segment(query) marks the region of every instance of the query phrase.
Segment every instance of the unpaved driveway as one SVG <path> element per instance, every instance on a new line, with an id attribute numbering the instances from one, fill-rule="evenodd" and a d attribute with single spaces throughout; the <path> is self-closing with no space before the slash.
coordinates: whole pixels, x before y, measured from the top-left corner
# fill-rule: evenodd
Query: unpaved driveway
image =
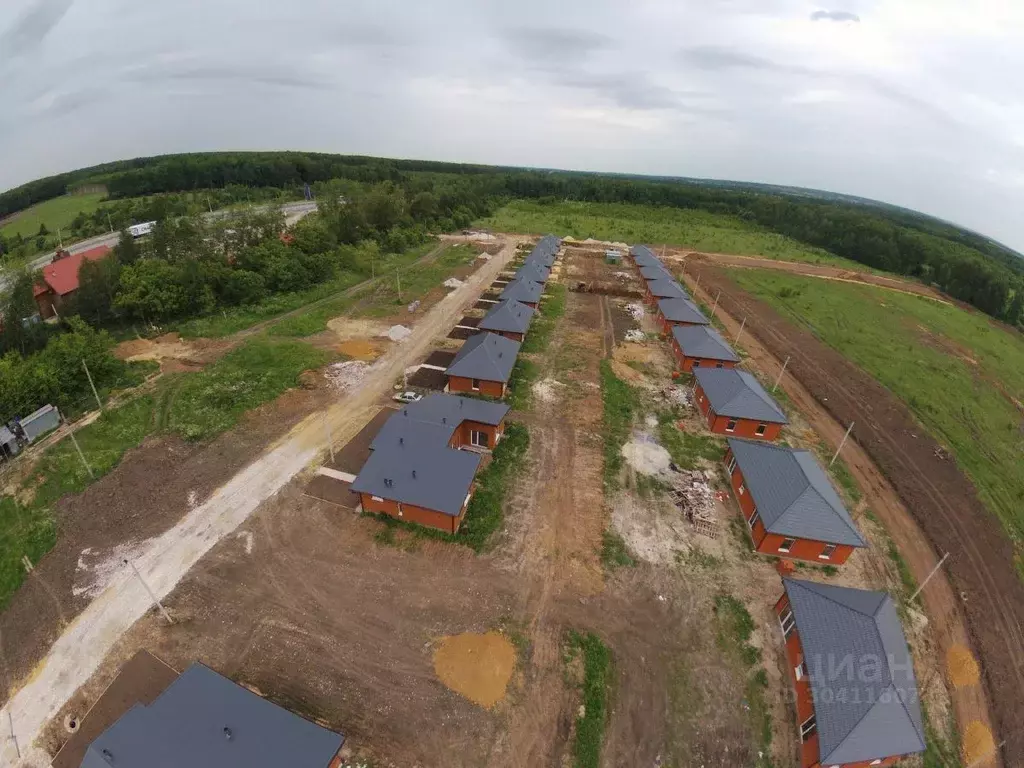
<path id="1" fill-rule="evenodd" d="M 184 575 L 207 551 L 249 517 L 259 504 L 277 493 L 291 478 L 306 468 L 324 451 L 328 424 L 334 440 L 340 444 L 352 437 L 375 412 L 374 403 L 412 363 L 422 358 L 437 335 L 450 326 L 493 280 L 514 253 L 517 240 L 510 240 L 498 255 L 489 260 L 459 288 L 449 294 L 418 321 L 411 336 L 375 362 L 359 386 L 325 412 L 313 414 L 298 425 L 275 446 L 224 485 L 173 528 L 153 540 L 147 550 L 137 554 L 135 563 L 157 596 L 167 595 Z M 84 612 L 61 634 L 28 683 L 9 700 L 7 708 L 12 717 L 13 729 L 24 755 L 46 723 L 88 678 L 119 639 L 150 607 L 151 602 L 141 583 L 124 573 L 99 594 Z M 0 753 L 4 765 L 14 765 L 14 743 L 9 739 Z M 48 766 L 49 758 L 39 749 L 29 756 L 28 765 Z"/>

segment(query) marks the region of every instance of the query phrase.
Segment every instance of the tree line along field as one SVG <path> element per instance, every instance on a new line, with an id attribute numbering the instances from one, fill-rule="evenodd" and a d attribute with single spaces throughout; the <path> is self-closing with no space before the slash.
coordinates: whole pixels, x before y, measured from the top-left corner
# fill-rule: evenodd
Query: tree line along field
<path id="1" fill-rule="evenodd" d="M 503 232 L 528 233 L 556 232 L 576 238 L 685 246 L 698 251 L 755 256 L 781 260 L 831 265 L 863 271 L 867 269 L 864 265 L 836 256 L 823 249 L 811 247 L 737 217 L 698 210 L 622 203 L 594 203 L 567 201 L 541 203 L 516 199 L 476 223 L 480 226 Z"/>
<path id="2" fill-rule="evenodd" d="M 974 484 L 984 505 L 999 519 L 1017 548 L 1017 570 L 1024 576 L 1021 552 L 1024 545 L 1024 474 L 1021 470 L 1024 439 L 1021 423 L 1024 406 L 1024 337 L 996 326 L 986 318 L 951 305 L 863 285 L 835 282 L 758 270 L 733 270 L 729 275 L 742 288 L 806 328 L 877 379 L 907 405 L 926 428 L 947 447 Z"/>

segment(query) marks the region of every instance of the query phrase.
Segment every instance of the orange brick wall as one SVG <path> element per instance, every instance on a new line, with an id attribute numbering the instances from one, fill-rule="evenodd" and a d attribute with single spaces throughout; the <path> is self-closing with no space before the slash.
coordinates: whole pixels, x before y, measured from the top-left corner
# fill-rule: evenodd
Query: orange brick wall
<path id="1" fill-rule="evenodd" d="M 779 548 L 786 537 L 781 535 L 767 532 L 763 522 L 759 517 L 752 530 L 748 526 L 755 550 L 763 554 L 793 559 L 797 559 L 820 564 L 842 565 L 846 561 L 855 549 L 847 545 L 839 545 L 831 557 L 827 559 L 818 558 L 826 546 L 826 542 L 797 538 L 789 552 L 780 552 Z M 744 521 L 748 521 L 756 507 L 749 491 L 744 484 L 744 478 L 738 464 L 730 475 L 730 483 L 743 515 Z M 727 468 L 732 456 L 731 450 L 727 449 L 724 461 Z M 740 485 L 744 485 L 744 492 L 740 493 Z"/>
<path id="2" fill-rule="evenodd" d="M 524 334 L 522 333 L 503 331 L 485 331 L 481 328 L 481 332 L 487 332 L 518 342 L 522 342 L 524 338 Z"/>
<path id="3" fill-rule="evenodd" d="M 736 364 L 734 361 L 725 361 L 705 358 L 693 357 L 688 357 L 684 354 L 675 338 L 673 336 L 671 344 L 677 362 L 681 370 L 692 373 L 695 363 L 699 363 L 698 367 L 713 368 L 734 368 Z"/>
<path id="4" fill-rule="evenodd" d="M 489 437 L 488 449 L 493 449 L 504 430 L 504 421 L 495 426 L 489 425 L 467 420 L 463 422 L 458 430 L 457 429 L 450 444 L 454 448 L 460 448 L 466 446 L 471 447 L 471 431 L 477 431 L 486 433 Z"/>
<path id="5" fill-rule="evenodd" d="M 782 428 L 781 424 L 770 422 L 765 422 L 767 426 L 764 435 L 759 436 L 755 433 L 761 422 L 742 419 L 737 419 L 736 428 L 730 432 L 725 430 L 731 418 L 719 416 L 712 410 L 708 399 L 700 385 L 698 384 L 695 391 L 695 395 L 698 406 L 707 419 L 708 428 L 713 432 L 731 436 L 770 441 L 778 437 Z"/>
<path id="6" fill-rule="evenodd" d="M 385 499 L 376 502 L 370 494 L 360 493 L 363 511 L 371 513 L 383 513 L 395 518 L 454 534 L 457 530 L 465 515 L 467 505 L 465 503 L 457 517 L 409 504 L 400 504 L 392 499 Z"/>
<path id="7" fill-rule="evenodd" d="M 485 380 L 481 380 L 479 390 L 472 390 L 472 380 L 468 378 L 453 376 L 448 376 L 449 392 L 478 393 L 497 398 L 503 397 L 505 393 L 505 383 Z"/>

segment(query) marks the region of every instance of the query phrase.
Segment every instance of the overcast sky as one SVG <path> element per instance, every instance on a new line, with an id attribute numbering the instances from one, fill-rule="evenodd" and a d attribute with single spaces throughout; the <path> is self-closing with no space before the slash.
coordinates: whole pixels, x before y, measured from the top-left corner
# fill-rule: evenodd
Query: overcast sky
<path id="1" fill-rule="evenodd" d="M 798 0 L 428 0 L 300 0 L 0 0 L 0 188 L 97 162 L 158 153 L 226 149 L 298 149 L 430 159 L 748 180 L 813 187 L 885 200 L 944 217 L 1024 249 L 1024 4 L 1017 0 L 832 0 L 823 4 Z"/>

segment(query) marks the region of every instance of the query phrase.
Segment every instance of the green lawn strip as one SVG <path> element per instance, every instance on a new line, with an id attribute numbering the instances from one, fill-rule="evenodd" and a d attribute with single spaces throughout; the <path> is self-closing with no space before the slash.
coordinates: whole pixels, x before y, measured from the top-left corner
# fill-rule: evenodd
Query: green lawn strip
<path id="1" fill-rule="evenodd" d="M 169 428 L 191 441 L 208 438 L 234 426 L 245 412 L 273 399 L 287 389 L 296 385 L 300 372 L 317 368 L 329 362 L 330 354 L 298 341 L 274 341 L 256 336 L 233 350 L 203 371 L 186 377 L 170 409 Z"/>
<path id="2" fill-rule="evenodd" d="M 720 651 L 728 657 L 736 660 L 742 667 L 746 675 L 746 699 L 749 720 L 758 743 L 755 752 L 761 755 L 755 765 L 766 768 L 773 765 L 771 756 L 772 730 L 772 713 L 767 697 L 768 682 L 767 675 L 762 666 L 762 654 L 760 649 L 748 643 L 755 627 L 753 619 L 741 601 L 728 594 L 720 594 L 715 597 L 714 610 L 716 629 L 716 642 Z"/>
<path id="3" fill-rule="evenodd" d="M 65 243 L 69 234 L 68 230 L 72 222 L 79 213 L 91 214 L 107 196 L 103 193 L 88 193 L 90 194 L 63 195 L 32 206 L 18 214 L 0 228 L 0 232 L 7 238 L 20 233 L 26 239 L 37 237 L 41 225 L 45 225 L 49 232 L 56 236 L 58 228 L 64 229 Z"/>
<path id="4" fill-rule="evenodd" d="M 521 352 L 530 353 L 539 353 L 546 350 L 550 342 L 553 331 L 558 321 L 564 314 L 566 306 L 567 289 L 565 285 L 552 283 L 547 286 L 545 298 L 541 303 L 539 312 L 534 315 L 527 334 L 521 348 Z"/>
<path id="5" fill-rule="evenodd" d="M 431 290 L 440 286 L 450 273 L 459 267 L 473 262 L 477 257 L 477 253 L 470 245 L 455 245 L 446 247 L 442 254 L 428 263 L 399 266 L 390 262 L 385 274 L 377 282 L 366 301 L 361 302 L 356 312 L 357 316 L 384 317 L 391 315 L 424 296 Z M 429 248 L 421 246 L 427 250 L 437 247 L 432 241 Z M 402 292 L 399 297 L 399 283 Z"/>
<path id="6" fill-rule="evenodd" d="M 600 361 L 600 373 L 603 409 L 603 419 L 602 430 L 604 445 L 604 456 L 603 471 L 606 490 L 616 490 L 620 484 L 620 475 L 623 464 L 621 449 L 628 439 L 639 405 L 639 397 L 630 385 L 618 378 L 614 373 L 610 363 L 606 358 Z"/>
<path id="7" fill-rule="evenodd" d="M 947 728 L 948 738 L 944 738 L 932 722 L 931 715 L 923 700 L 921 706 L 926 736 L 926 749 L 922 756 L 922 768 L 962 768 L 964 764 L 961 753 L 957 746 L 960 742 L 954 714 L 950 712 Z"/>
<path id="8" fill-rule="evenodd" d="M 669 453 L 674 463 L 682 469 L 691 470 L 698 468 L 701 460 L 720 463 L 724 456 L 726 446 L 724 442 L 708 435 L 697 434 L 684 431 L 678 428 L 676 421 L 683 416 L 680 411 L 664 411 L 658 415 L 658 441 Z"/>
<path id="9" fill-rule="evenodd" d="M 504 519 L 504 508 L 510 480 L 519 469 L 529 445 L 529 433 L 526 426 L 517 422 L 511 422 L 506 425 L 504 437 L 493 450 L 491 463 L 476 477 L 476 487 L 458 532 L 453 535 L 434 529 L 398 520 L 384 513 L 370 515 L 384 524 L 388 529 L 401 528 L 416 538 L 431 538 L 468 546 L 478 552 L 485 551 L 490 545 L 493 534 L 501 529 Z M 396 545 L 394 534 L 378 532 L 375 536 L 378 543 Z"/>
<path id="10" fill-rule="evenodd" d="M 582 656 L 583 676 L 581 690 L 583 710 L 576 720 L 576 731 L 573 746 L 574 768 L 598 768 L 603 744 L 611 691 L 613 667 L 611 652 L 598 636 L 589 632 L 583 633 L 570 629 L 567 642 L 567 663 Z"/>
<path id="11" fill-rule="evenodd" d="M 627 242 L 678 245 L 702 251 L 757 256 L 773 259 L 835 265 L 869 272 L 865 266 L 769 231 L 738 217 L 688 209 L 617 203 L 591 203 L 570 201 L 540 202 L 515 200 L 476 224 L 496 231 L 528 233 L 554 231 L 580 239 L 592 238 Z"/>
<path id="12" fill-rule="evenodd" d="M 532 402 L 532 387 L 539 373 L 539 366 L 534 362 L 520 355 L 516 361 L 511 372 L 508 384 L 508 391 L 507 402 L 513 410 L 528 410 Z"/>
<path id="13" fill-rule="evenodd" d="M 602 546 L 600 552 L 600 557 L 603 565 L 610 570 L 620 567 L 630 567 L 635 565 L 635 560 L 630 554 L 623 538 L 613 530 L 607 528 L 602 535 Z"/>
<path id="14" fill-rule="evenodd" d="M 940 443 L 947 447 L 974 484 L 984 505 L 998 517 L 1020 550 L 1024 537 L 1024 474 L 1020 470 L 1020 457 L 1024 447 L 1024 435 L 1019 428 L 1020 415 L 1008 397 L 1024 401 L 1024 337 L 993 326 L 982 316 L 926 299 L 871 287 L 832 282 L 756 270 L 736 270 L 732 276 L 739 285 L 805 327 L 871 375 L 903 401 Z"/>

